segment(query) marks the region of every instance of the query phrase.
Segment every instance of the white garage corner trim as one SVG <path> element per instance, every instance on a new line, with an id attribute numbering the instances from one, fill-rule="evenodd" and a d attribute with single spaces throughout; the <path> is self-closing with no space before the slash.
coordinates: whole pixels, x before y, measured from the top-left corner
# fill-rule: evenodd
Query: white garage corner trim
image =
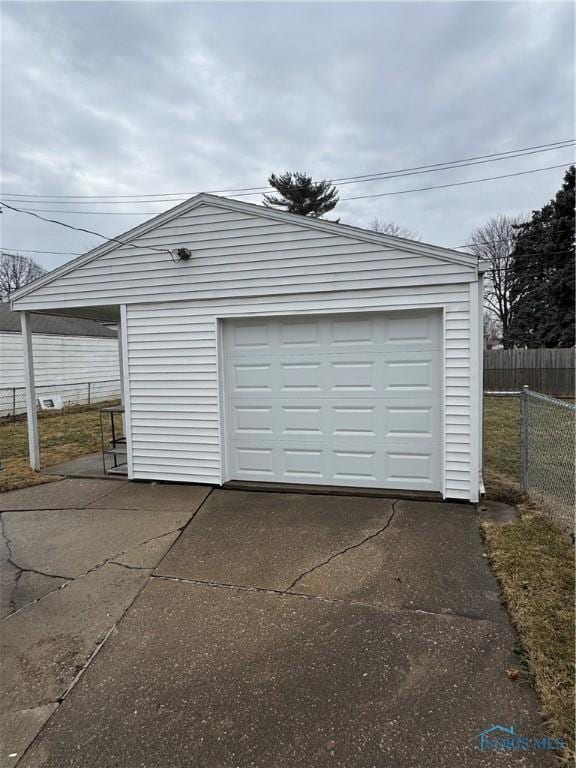
<path id="1" fill-rule="evenodd" d="M 449 498 L 476 501 L 479 492 L 481 440 L 481 343 L 479 262 L 472 255 L 341 225 L 272 211 L 257 205 L 201 195 L 118 237 L 130 247 L 107 243 L 17 293 L 12 304 L 16 310 L 90 317 L 103 321 L 120 315 L 129 471 L 133 479 L 220 484 L 232 478 L 433 491 Z M 270 341 L 247 346 L 235 343 L 233 330 L 255 319 Z M 420 323 L 419 348 L 402 333 L 416 317 Z M 192 254 L 183 262 L 173 255 L 182 247 Z M 392 341 L 386 328 L 401 334 Z M 313 335 L 300 339 L 303 329 Z"/>

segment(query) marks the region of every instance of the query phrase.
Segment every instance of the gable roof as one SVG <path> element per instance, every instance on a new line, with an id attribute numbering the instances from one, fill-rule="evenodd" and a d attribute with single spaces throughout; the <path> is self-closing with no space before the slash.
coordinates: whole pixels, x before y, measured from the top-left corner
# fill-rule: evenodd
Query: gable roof
<path id="1" fill-rule="evenodd" d="M 272 219 L 306 228 L 318 230 L 345 237 L 377 244 L 390 248 L 426 255 L 446 262 L 468 266 L 473 269 L 478 268 L 479 261 L 476 256 L 414 240 L 378 233 L 351 225 L 337 223 L 271 209 L 264 206 L 205 193 L 201 193 L 176 206 L 119 235 L 112 241 L 108 241 L 52 271 L 14 292 L 11 298 L 12 304 L 19 299 L 32 293 L 38 288 L 124 245 L 129 245 L 131 241 L 180 216 L 189 212 L 202 205 L 206 205 Z"/>
<path id="2" fill-rule="evenodd" d="M 36 334 L 109 338 L 117 338 L 117 331 L 108 328 L 93 320 L 46 315 L 31 314 L 31 331 Z M 17 333 L 21 332 L 20 318 L 18 313 L 11 310 L 7 303 L 0 303 L 0 332 Z"/>

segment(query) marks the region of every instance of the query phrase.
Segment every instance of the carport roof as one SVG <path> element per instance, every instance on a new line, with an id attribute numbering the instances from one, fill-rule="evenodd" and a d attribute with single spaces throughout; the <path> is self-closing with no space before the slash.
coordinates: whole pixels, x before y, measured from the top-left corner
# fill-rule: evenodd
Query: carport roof
<path id="1" fill-rule="evenodd" d="M 72 317 L 68 318 L 42 314 L 31 314 L 31 320 L 32 332 L 38 334 L 69 336 L 117 338 L 117 332 L 93 320 Z M 0 332 L 21 333 L 20 318 L 18 312 L 11 311 L 8 304 L 0 303 Z"/>

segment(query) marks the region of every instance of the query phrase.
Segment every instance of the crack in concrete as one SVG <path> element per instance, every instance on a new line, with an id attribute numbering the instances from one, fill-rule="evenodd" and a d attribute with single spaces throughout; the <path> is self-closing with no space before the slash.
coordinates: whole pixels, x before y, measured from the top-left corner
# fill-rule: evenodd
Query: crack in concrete
<path id="1" fill-rule="evenodd" d="M 121 551 L 114 554 L 75 577 L 63 577 L 23 568 L 10 561 L 13 566 L 20 569 L 18 580 L 23 572 L 30 570 L 40 575 L 65 579 L 65 582 L 54 589 L 29 602 L 0 619 L 0 623 L 11 618 L 59 590 L 101 568 L 109 563 L 128 568 L 136 569 L 136 567 L 114 562 L 115 558 L 120 557 L 130 550 L 134 549 L 177 532 L 181 533 L 192 521 L 209 498 L 213 490 L 211 489 L 201 503 L 193 512 L 190 518 L 177 528 L 162 533 L 128 547 Z M 4 522 L 0 514 L 0 533 L 6 542 L 10 556 L 12 557 L 11 542 L 4 532 Z M 9 606 L 16 608 L 12 598 Z M 142 568 L 142 570 L 154 571 L 154 568 Z M 107 496 L 114 491 L 110 491 L 103 496 Z M 14 586 L 12 595 L 16 591 Z"/>
<path id="2" fill-rule="evenodd" d="M 392 502 L 392 510 L 386 524 L 375 532 L 367 536 L 359 542 L 352 544 L 333 554 L 323 561 L 300 574 L 284 591 L 288 593 L 305 577 L 328 564 L 334 559 L 343 555 L 352 550 L 363 546 L 364 544 L 380 535 L 389 527 L 396 513 L 396 505 L 401 501 L 397 499 Z"/>
<path id="3" fill-rule="evenodd" d="M 13 547 L 13 543 L 6 532 L 4 519 L 0 515 L 0 535 L 5 542 L 8 555 L 6 562 L 13 566 L 17 570 L 9 599 L 9 606 L 11 609 L 11 613 L 1 619 L 7 618 L 17 612 L 16 609 L 15 597 L 19 582 L 24 573 L 34 573 L 43 577 L 68 580 L 70 577 L 47 573 L 36 569 L 25 567 L 20 565 L 14 560 Z"/>
<path id="4" fill-rule="evenodd" d="M 196 586 L 203 586 L 251 593 L 266 594 L 284 598 L 296 598 L 327 603 L 331 604 L 365 608 L 389 615 L 394 614 L 421 615 L 447 619 L 454 618 L 488 623 L 496 625 L 506 624 L 505 620 L 501 622 L 491 618 L 487 618 L 474 614 L 470 614 L 452 611 L 440 612 L 418 608 L 398 607 L 388 607 L 381 604 L 358 600 L 347 600 L 340 598 L 332 598 L 323 596 L 297 592 L 287 592 L 286 590 L 224 583 L 197 579 L 189 579 L 171 576 L 152 574 L 151 579 L 189 584 Z"/>
<path id="5" fill-rule="evenodd" d="M 1 619 L 0 623 L 11 618 L 57 591 L 66 587 L 80 579 L 98 570 L 107 564 L 112 563 L 122 567 L 122 563 L 113 563 L 114 559 L 123 555 L 131 549 L 137 548 L 153 541 L 183 530 L 191 519 L 178 528 L 163 533 L 128 547 L 122 551 L 114 554 L 93 566 L 84 572 L 75 577 L 59 576 L 42 572 L 34 569 L 22 568 L 10 560 L 11 564 L 20 569 L 19 578 L 23 572 L 27 571 L 54 578 L 60 578 L 65 579 L 65 582 L 54 589 L 27 603 Z M 4 538 L 8 545 L 9 540 L 4 534 Z M 12 550 L 8 546 L 10 554 Z M 152 568 L 142 570 L 154 570 Z M 11 600 L 11 607 L 13 604 L 13 600 Z M 16 591 L 14 586 L 13 593 Z"/>
<path id="6" fill-rule="evenodd" d="M 78 671 L 62 695 L 55 700 L 56 708 L 35 735 L 18 760 L 19 763 L 23 760 L 37 740 L 42 732 L 47 726 L 58 710 L 61 704 L 74 688 L 109 639 L 117 630 L 119 624 L 138 597 L 147 583 L 146 579 L 137 591 L 133 598 L 124 610 L 122 614 L 106 632 L 86 661 Z"/>
<path id="7" fill-rule="evenodd" d="M 110 559 L 109 564 L 114 565 L 131 570 L 136 570 L 153 571 L 156 566 L 138 566 L 121 563 Z"/>
<path id="8" fill-rule="evenodd" d="M 113 488 L 84 505 L 80 504 L 70 507 L 61 506 L 55 507 L 51 506 L 46 508 L 40 507 L 35 507 L 23 509 L 19 507 L 11 509 L 6 509 L 0 510 L 0 515 L 13 512 L 39 512 L 46 511 L 69 510 L 77 509 L 86 510 L 91 509 L 90 505 L 108 496 L 118 490 L 118 488 Z M 126 484 L 129 481 L 122 481 L 114 480 L 109 482 L 117 483 L 120 487 Z M 27 490 L 26 486 L 25 488 L 17 489 L 14 492 L 21 490 Z M 28 486 L 31 487 L 41 487 L 39 486 Z M 61 478 L 64 479 L 73 479 L 71 478 Z M 45 484 L 52 484 L 52 480 L 51 482 Z"/>
<path id="9" fill-rule="evenodd" d="M 87 660 L 78 671 L 62 696 L 58 697 L 53 703 L 57 705 L 55 710 L 47 719 L 21 755 L 18 762 L 23 760 L 57 711 L 60 705 L 79 681 L 109 639 L 117 630 L 119 624 L 130 609 L 144 588 L 148 583 L 148 579 L 145 579 L 130 602 L 116 621 L 105 634 L 103 638 L 99 641 Z M 75 578 L 71 579 L 50 592 L 25 605 L 17 611 L 3 618 L 7 619 L 38 602 L 59 589 L 63 589 L 69 584 L 103 566 L 107 563 L 120 567 L 137 570 L 148 570 L 150 579 L 153 569 L 132 566 L 116 562 L 112 559 L 124 554 L 129 550 L 142 546 L 150 542 L 167 536 L 177 532 L 181 533 L 195 517 L 211 494 L 213 489 L 211 489 L 201 503 L 193 512 L 190 518 L 180 527 L 150 538 L 113 555 L 109 558 Z M 3 524 L 0 517 L 0 534 L 4 535 Z M 8 545 L 9 539 L 5 537 L 9 553 L 13 553 Z"/>

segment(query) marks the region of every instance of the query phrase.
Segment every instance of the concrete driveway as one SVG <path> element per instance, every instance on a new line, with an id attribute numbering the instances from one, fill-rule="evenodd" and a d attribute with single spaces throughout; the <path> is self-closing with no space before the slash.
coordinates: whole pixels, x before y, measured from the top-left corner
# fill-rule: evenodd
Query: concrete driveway
<path id="1" fill-rule="evenodd" d="M 514 726 L 518 735 L 544 735 L 536 699 L 528 684 L 509 681 L 505 670 L 519 664 L 513 653 L 515 636 L 500 605 L 499 591 L 483 555 L 476 511 L 472 506 L 368 498 L 213 490 L 197 486 L 149 485 L 107 481 L 69 480 L 0 496 L 6 561 L 2 575 L 9 592 L 2 624 L 2 741 L 0 765 L 33 768 L 180 768 L 276 768 L 308 766 L 372 767 L 550 765 L 545 753 L 481 751 L 478 734 L 493 725 Z"/>

